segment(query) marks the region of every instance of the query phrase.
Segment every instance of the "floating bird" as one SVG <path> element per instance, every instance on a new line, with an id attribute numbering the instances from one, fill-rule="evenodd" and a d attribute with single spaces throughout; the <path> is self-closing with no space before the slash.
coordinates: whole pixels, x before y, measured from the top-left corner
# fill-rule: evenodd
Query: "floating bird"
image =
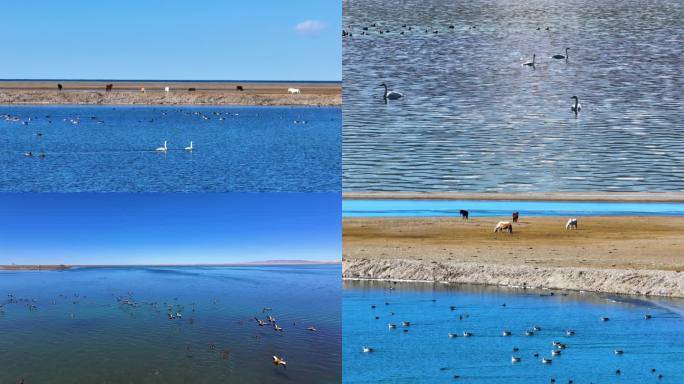
<path id="1" fill-rule="evenodd" d="M 551 353 L 552 356 L 559 356 L 561 353 L 561 351 L 559 350 L 552 350 Z"/>
<path id="2" fill-rule="evenodd" d="M 473 336 L 473 333 L 469 332 L 465 332 L 464 330 L 463 335 L 464 337 L 468 337 Z"/>
<path id="3" fill-rule="evenodd" d="M 579 98 L 576 96 L 572 96 L 571 99 L 574 99 L 574 103 L 571 107 L 571 111 L 575 113 L 577 115 L 581 110 L 581 105 L 579 102 Z"/>
<path id="4" fill-rule="evenodd" d="M 607 321 L 609 321 L 609 318 L 607 317 L 601 317 L 600 320 L 604 322 Z"/>
<path id="5" fill-rule="evenodd" d="M 282 366 L 286 367 L 287 366 L 287 362 L 281 357 L 274 355 L 273 358 L 273 363 L 278 366 Z"/>
<path id="6" fill-rule="evenodd" d="M 542 358 L 541 362 L 544 364 L 552 364 L 552 359 Z"/>
<path id="7" fill-rule="evenodd" d="M 575 331 L 571 330 L 566 330 L 566 336 L 570 336 L 575 335 Z"/>
<path id="8" fill-rule="evenodd" d="M 502 336 L 511 336 L 512 334 L 512 332 L 507 330 L 505 330 L 502 332 Z"/>
<path id="9" fill-rule="evenodd" d="M 521 358 L 520 357 L 512 356 L 511 359 L 512 363 L 517 363 L 521 361 Z"/>
<path id="10" fill-rule="evenodd" d="M 450 333 L 452 332 L 448 333 L 448 337 L 451 338 L 455 338 L 459 336 L 455 333 Z"/>
<path id="11" fill-rule="evenodd" d="M 383 97 L 385 101 L 390 100 L 397 100 L 405 96 L 401 93 L 394 91 L 390 91 L 385 83 L 382 83 L 380 86 L 384 87 L 384 95 Z"/>
<path id="12" fill-rule="evenodd" d="M 551 57 L 554 59 L 563 59 L 567 60 L 568 58 L 568 52 L 569 48 L 566 47 L 565 50 L 565 55 L 557 54 Z"/>
<path id="13" fill-rule="evenodd" d="M 193 151 L 194 147 L 193 146 L 193 142 L 191 141 L 189 146 L 184 148 L 186 149 L 185 150 L 190 152 Z"/>
<path id="14" fill-rule="evenodd" d="M 389 329 L 395 329 L 397 327 L 396 324 L 389 323 L 388 326 Z"/>
<path id="15" fill-rule="evenodd" d="M 614 353 L 616 355 L 622 355 L 624 353 L 623 350 L 615 350 Z"/>
<path id="16" fill-rule="evenodd" d="M 535 65 L 536 58 L 536 54 L 533 54 L 533 60 L 531 62 L 527 62 L 521 65 L 526 66 L 534 67 Z"/>
<path id="17" fill-rule="evenodd" d="M 156 148 L 156 151 L 161 152 L 166 152 L 168 151 L 167 142 L 168 141 L 164 141 L 164 145 L 165 146 Z"/>
<path id="18" fill-rule="evenodd" d="M 317 329 L 313 326 L 311 326 L 307 328 L 308 331 L 317 332 Z"/>
<path id="19" fill-rule="evenodd" d="M 364 353 L 368 353 L 373 352 L 373 348 L 367 346 L 363 346 L 363 351 Z"/>

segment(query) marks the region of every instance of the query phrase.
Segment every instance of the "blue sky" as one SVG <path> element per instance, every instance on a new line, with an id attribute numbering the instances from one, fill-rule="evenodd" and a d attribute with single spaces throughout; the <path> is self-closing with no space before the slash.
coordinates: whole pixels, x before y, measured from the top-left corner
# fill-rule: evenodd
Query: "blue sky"
<path id="1" fill-rule="evenodd" d="M 157 264 L 220 263 L 282 259 L 341 260 L 341 196 L 336 193 L 224 193 L 218 194 L 160 193 L 146 194 L 134 193 L 12 194 L 0 194 L 0 264 Z"/>
<path id="2" fill-rule="evenodd" d="M 65 1 L 43 0 L 0 0 L 2 48 L 0 52 L 0 79 L 56 79 L 163 79 L 198 80 L 341 80 L 341 2 L 337 0 L 299 0 L 295 1 L 267 0 L 236 1 L 186 0 L 75 0 Z"/>

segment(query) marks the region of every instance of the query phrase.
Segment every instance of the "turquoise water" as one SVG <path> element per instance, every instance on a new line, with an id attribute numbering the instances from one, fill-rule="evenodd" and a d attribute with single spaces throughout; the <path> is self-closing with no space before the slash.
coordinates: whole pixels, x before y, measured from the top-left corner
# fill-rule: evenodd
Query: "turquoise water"
<path id="1" fill-rule="evenodd" d="M 653 216 L 657 215 L 678 216 L 684 215 L 684 204 L 678 203 L 619 203 L 566 201 L 561 202 L 543 201 L 517 201 L 439 200 L 343 200 L 343 217 L 354 217 L 427 216 L 433 217 L 442 216 L 459 216 L 459 209 L 469 210 L 469 215 L 473 217 L 484 216 L 507 216 L 516 211 L 525 216 L 564 216 L 568 215 L 581 216 Z"/>
<path id="2" fill-rule="evenodd" d="M 411 383 L 418 382 L 441 383 L 453 382 L 507 384 L 524 383 L 549 383 L 553 377 L 557 383 L 632 383 L 684 383 L 684 305 L 683 300 L 649 299 L 557 292 L 551 297 L 549 291 L 527 291 L 474 286 L 460 286 L 420 283 L 398 283 L 345 281 L 343 293 L 343 383 Z M 552 341 L 559 341 L 567 345 L 560 356 L 551 356 Z M 536 326 L 542 329 L 533 336 L 525 336 L 524 332 Z M 543 365 L 540 358 L 552 358 L 552 365 Z M 372 353 L 363 353 L 362 346 L 374 348 Z M 511 363 L 511 356 L 521 357 L 520 363 Z M 502 337 L 503 330 L 511 330 L 512 336 Z M 565 336 L 568 329 L 575 330 L 575 336 Z M 403 327 L 401 321 L 411 321 L 410 327 Z M 474 333 L 471 337 L 462 337 L 464 331 Z M 396 323 L 397 329 L 389 329 L 388 323 Z M 448 338 L 450 332 L 457 333 L 458 337 Z M 622 355 L 615 355 L 616 348 L 623 351 Z M 647 314 L 653 316 L 649 321 L 643 317 Z M 600 317 L 608 317 L 609 321 L 601 321 Z"/>
<path id="3" fill-rule="evenodd" d="M 332 266 L 300 266 L 195 268 L 92 268 L 53 272 L 0 272 L 0 384 L 16 384 L 23 378 L 25 383 L 213 383 L 224 382 L 247 383 L 336 383 L 341 381 L 341 316 L 340 265 Z M 283 331 L 258 326 L 253 317 L 264 319 L 273 315 Z M 272 364 L 273 354 L 283 357 L 287 362 L 287 370 Z M 182 314 L 182 318 L 168 319 L 169 312 Z M 314 326 L 318 332 L 307 331 L 308 326 Z"/>
<path id="4" fill-rule="evenodd" d="M 297 192 L 339 191 L 341 187 L 340 174 L 341 163 L 340 144 L 341 108 L 297 107 L 179 106 L 0 106 L 0 191 L 7 192 L 225 192 L 229 191 L 254 192 L 278 191 Z M 167 141 L 168 153 L 155 151 Z M 192 140 L 194 149 L 191 153 L 185 150 Z M 25 152 L 33 152 L 33 157 L 26 157 Z"/>

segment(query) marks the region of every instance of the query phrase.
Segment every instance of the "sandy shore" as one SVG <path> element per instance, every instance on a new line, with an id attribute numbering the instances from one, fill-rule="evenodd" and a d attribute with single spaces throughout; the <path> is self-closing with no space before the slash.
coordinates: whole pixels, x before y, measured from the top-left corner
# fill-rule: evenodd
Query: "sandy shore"
<path id="1" fill-rule="evenodd" d="M 61 82 L 64 88 L 61 92 L 57 89 L 57 81 L 0 81 L 0 104 L 90 104 L 123 105 L 133 104 L 154 105 L 291 105 L 314 106 L 341 106 L 341 85 L 337 83 L 249 83 L 227 82 L 216 83 L 166 82 L 119 82 L 75 81 Z M 290 95 L 286 90 L 291 87 L 300 89 L 302 94 Z M 111 92 L 105 92 L 105 85 L 112 82 L 113 88 Z M 244 90 L 239 92 L 236 86 L 242 86 Z M 170 93 L 163 89 L 170 86 Z M 141 88 L 145 88 L 145 93 L 141 92 Z M 195 91 L 188 90 L 195 87 Z"/>
<path id="2" fill-rule="evenodd" d="M 684 193 L 678 192 L 540 192 L 506 193 L 495 192 L 489 193 L 449 192 L 343 192 L 343 199 L 391 200 L 396 199 L 429 200 L 497 200 L 520 201 L 586 201 L 609 202 L 684 202 Z"/>
<path id="3" fill-rule="evenodd" d="M 581 290 L 629 294 L 646 294 L 684 297 L 684 217 L 581 217 L 578 231 L 564 231 L 565 217 L 523 217 L 512 233 L 496 234 L 492 231 L 499 218 L 471 218 L 468 223 L 456 218 L 345 218 L 343 228 L 343 274 L 345 278 L 371 278 L 487 284 Z"/>

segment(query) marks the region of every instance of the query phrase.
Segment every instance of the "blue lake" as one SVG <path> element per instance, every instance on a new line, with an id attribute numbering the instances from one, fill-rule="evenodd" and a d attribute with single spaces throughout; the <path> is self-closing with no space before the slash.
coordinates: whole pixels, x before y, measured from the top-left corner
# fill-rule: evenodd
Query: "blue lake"
<path id="1" fill-rule="evenodd" d="M 514 290 L 475 286 L 460 286 L 437 284 L 345 281 L 343 293 L 343 383 L 449 383 L 453 382 L 506 384 L 525 383 L 549 383 L 553 377 L 557 383 L 639 383 L 683 383 L 684 377 L 681 368 L 684 364 L 684 301 L 556 292 L 551 296 L 549 291 Z M 560 356 L 551 356 L 554 340 L 567 345 Z M 526 337 L 524 332 L 537 326 L 541 329 Z M 552 358 L 552 364 L 541 364 L 541 358 Z M 363 346 L 373 347 L 373 352 L 363 353 Z M 501 336 L 504 329 L 512 332 L 510 337 Z M 522 358 L 519 363 L 512 363 L 513 356 Z M 565 335 L 568 329 L 576 331 L 572 336 Z M 472 337 L 463 337 L 463 332 L 472 332 Z M 409 321 L 411 326 L 402 326 L 402 321 Z M 388 328 L 389 323 L 398 325 L 395 329 Z M 456 333 L 457 337 L 449 338 L 448 333 Z M 600 317 L 608 317 L 609 321 L 601 321 Z M 624 351 L 620 356 L 615 350 Z"/>
<path id="2" fill-rule="evenodd" d="M 423 216 L 428 217 L 451 216 L 459 216 L 459 209 L 468 210 L 471 217 L 486 216 L 507 216 L 516 211 L 525 216 L 655 216 L 659 215 L 668 216 L 679 216 L 684 215 L 684 203 L 656 203 L 622 202 L 616 203 L 606 202 L 560 201 L 523 201 L 471 200 L 367 200 L 345 199 L 342 204 L 343 217 L 360 217 Z"/>
<path id="3" fill-rule="evenodd" d="M 539 0 L 525 1 L 379 0 L 343 0 L 343 28 L 353 34 L 343 39 L 343 184 L 346 191 L 679 191 L 684 190 L 684 114 L 681 46 L 684 39 L 684 2 L 677 0 L 641 1 Z M 382 83 L 406 96 L 384 104 Z M 573 94 L 579 97 L 583 109 L 577 117 L 570 111 Z M 536 54 L 536 67 L 521 66 Z M 564 55 L 568 46 L 568 60 L 551 58 L 555 55 Z"/>
<path id="4" fill-rule="evenodd" d="M 341 162 L 340 144 L 341 108 L 305 107 L 172 106 L 0 106 L 0 192 L 78 192 L 87 191 L 110 192 L 182 192 L 339 191 Z M 168 141 L 166 153 L 154 151 Z M 192 140 L 194 149 L 191 153 L 185 150 Z M 32 157 L 24 156 L 31 151 Z"/>
<path id="5" fill-rule="evenodd" d="M 202 268 L 81 268 L 64 271 L 0 272 L 0 383 L 15 384 L 23 378 L 25 383 L 216 383 L 220 382 L 259 383 L 339 383 L 341 379 L 341 267 L 336 266 L 291 266 Z M 272 326 L 259 326 L 254 318 L 265 319 L 270 314 L 284 330 L 276 332 Z M 282 356 L 287 362 L 287 369 L 272 364 L 272 355 Z M 169 313 L 182 317 L 169 319 Z M 306 330 L 313 325 L 317 332 Z"/>

